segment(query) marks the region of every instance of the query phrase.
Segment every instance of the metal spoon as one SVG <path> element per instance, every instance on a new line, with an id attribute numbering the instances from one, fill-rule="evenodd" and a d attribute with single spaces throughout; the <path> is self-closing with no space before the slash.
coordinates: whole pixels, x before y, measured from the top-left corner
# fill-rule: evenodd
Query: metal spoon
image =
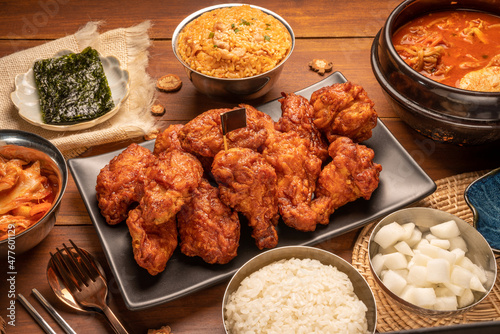
<path id="1" fill-rule="evenodd" d="M 51 258 L 48 263 L 47 270 L 47 276 L 48 282 L 51 288 L 58 298 L 66 304 L 72 308 L 83 312 L 87 312 L 102 313 L 99 309 L 95 308 L 85 307 L 80 306 L 75 300 L 70 292 L 66 287 L 63 281 L 57 273 L 55 266 Z M 84 249 L 79 249 L 88 256 L 96 265 L 104 278 L 106 278 L 104 271 L 102 267 L 98 261 L 88 252 Z M 75 254 L 75 256 L 79 254 L 73 248 L 69 248 L 71 252 Z"/>

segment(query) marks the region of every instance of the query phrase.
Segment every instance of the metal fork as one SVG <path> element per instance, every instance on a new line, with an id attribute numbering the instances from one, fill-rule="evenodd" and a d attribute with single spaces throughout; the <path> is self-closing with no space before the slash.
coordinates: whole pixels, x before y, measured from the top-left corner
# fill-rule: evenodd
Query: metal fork
<path id="1" fill-rule="evenodd" d="M 76 252 L 76 256 L 63 242 L 63 250 L 56 248 L 55 254 L 50 253 L 52 259 L 66 287 L 71 293 L 76 301 L 83 307 L 96 308 L 102 311 L 117 334 L 129 334 L 128 332 L 108 306 L 106 302 L 108 291 L 107 283 L 92 260 L 88 258 L 86 254 L 80 250 L 72 240 L 69 240 Z M 64 250 L 67 255 L 63 255 Z"/>

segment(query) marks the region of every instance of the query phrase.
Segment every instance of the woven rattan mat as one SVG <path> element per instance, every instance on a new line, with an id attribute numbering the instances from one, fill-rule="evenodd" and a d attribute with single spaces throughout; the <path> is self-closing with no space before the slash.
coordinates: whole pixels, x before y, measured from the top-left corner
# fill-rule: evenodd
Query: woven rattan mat
<path id="1" fill-rule="evenodd" d="M 363 228 L 354 246 L 352 258 L 352 264 L 364 276 L 374 293 L 377 305 L 377 332 L 385 332 L 448 325 L 500 320 L 500 283 L 498 277 L 491 293 L 479 304 L 469 311 L 453 318 L 440 318 L 422 317 L 402 309 L 379 288 L 373 277 L 369 267 L 368 254 L 368 240 L 376 222 Z M 469 184 L 480 176 L 484 175 L 486 171 L 461 174 L 436 181 L 437 189 L 433 194 L 416 203 L 414 206 L 430 207 L 446 211 L 459 217 L 472 224 L 473 215 L 464 198 L 464 191 Z M 500 257 L 496 256 L 497 264 L 499 263 Z"/>

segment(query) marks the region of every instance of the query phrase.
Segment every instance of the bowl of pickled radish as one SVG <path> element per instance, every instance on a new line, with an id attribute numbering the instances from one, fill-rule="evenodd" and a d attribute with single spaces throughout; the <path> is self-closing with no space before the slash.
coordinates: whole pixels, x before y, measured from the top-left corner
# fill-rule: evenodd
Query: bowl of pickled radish
<path id="1" fill-rule="evenodd" d="M 481 234 L 470 224 L 458 217 L 445 211 L 424 207 L 413 207 L 397 211 L 383 218 L 373 229 L 368 245 L 370 268 L 376 282 L 384 292 L 402 308 L 420 315 L 436 317 L 448 317 L 457 315 L 469 310 L 481 302 L 492 290 L 497 274 L 497 263 L 491 247 Z"/>

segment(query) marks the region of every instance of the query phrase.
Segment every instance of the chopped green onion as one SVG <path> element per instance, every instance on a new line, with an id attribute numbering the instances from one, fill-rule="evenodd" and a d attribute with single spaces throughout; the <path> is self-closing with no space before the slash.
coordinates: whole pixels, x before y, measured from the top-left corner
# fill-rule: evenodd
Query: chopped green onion
<path id="1" fill-rule="evenodd" d="M 236 28 L 234 30 L 235 33 L 239 32 L 239 30 L 240 29 Z"/>
<path id="2" fill-rule="evenodd" d="M 214 32 L 210 32 L 208 38 L 210 39 L 214 37 Z"/>
<path id="3" fill-rule="evenodd" d="M 269 41 L 270 41 L 270 37 L 268 35 L 264 35 L 264 40 Z"/>
<path id="4" fill-rule="evenodd" d="M 247 25 L 248 26 L 252 24 L 244 19 L 241 19 L 241 21 L 240 25 Z"/>

